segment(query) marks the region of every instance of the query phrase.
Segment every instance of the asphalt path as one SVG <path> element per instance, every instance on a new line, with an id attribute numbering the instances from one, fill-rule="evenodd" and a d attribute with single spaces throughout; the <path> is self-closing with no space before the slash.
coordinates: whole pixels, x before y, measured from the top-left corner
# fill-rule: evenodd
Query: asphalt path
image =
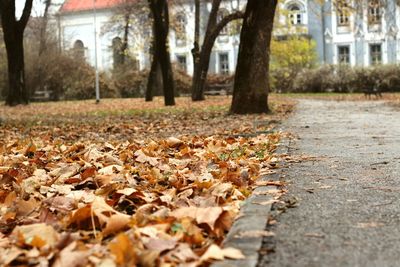
<path id="1" fill-rule="evenodd" d="M 309 267 L 320 266 L 346 266 L 359 267 L 378 266 L 400 266 L 400 112 L 380 101 L 343 102 L 310 100 L 301 100 L 294 115 L 286 123 L 285 128 L 290 132 L 296 134 L 297 138 L 290 146 L 290 153 L 295 158 L 304 158 L 300 163 L 291 164 L 283 172 L 283 179 L 289 183 L 286 199 L 291 199 L 291 203 L 297 202 L 297 207 L 288 209 L 276 217 L 276 223 L 268 228 L 275 233 L 275 237 L 266 239 L 258 266 L 305 266 Z"/>

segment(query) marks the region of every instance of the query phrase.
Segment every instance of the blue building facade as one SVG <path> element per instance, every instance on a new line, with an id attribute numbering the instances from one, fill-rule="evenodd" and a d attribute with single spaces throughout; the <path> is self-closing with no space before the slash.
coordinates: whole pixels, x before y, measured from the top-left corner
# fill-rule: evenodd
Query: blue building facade
<path id="1" fill-rule="evenodd" d="M 306 34 L 316 42 L 317 53 L 320 62 L 328 64 L 347 64 L 353 66 L 368 66 L 376 64 L 395 64 L 399 62 L 399 45 L 400 39 L 397 35 L 400 21 L 399 5 L 398 7 L 395 0 L 355 0 L 351 1 L 347 0 L 321 0 L 324 2 L 318 2 L 315 0 L 289 0 L 284 2 L 282 8 L 286 10 L 288 15 L 288 23 L 297 28 L 303 28 Z"/>

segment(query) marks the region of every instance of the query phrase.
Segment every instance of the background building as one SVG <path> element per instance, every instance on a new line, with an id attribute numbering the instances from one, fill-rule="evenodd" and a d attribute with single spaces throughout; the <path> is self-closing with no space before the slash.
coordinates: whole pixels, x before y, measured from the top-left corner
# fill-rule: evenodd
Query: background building
<path id="1" fill-rule="evenodd" d="M 319 62 L 329 64 L 348 64 L 352 66 L 365 66 L 383 63 L 396 63 L 400 61 L 399 54 L 399 40 L 397 33 L 400 22 L 399 8 L 393 0 L 386 1 L 384 6 L 380 0 L 364 0 L 350 6 L 344 1 L 337 1 L 327 0 L 321 4 L 314 0 L 289 0 L 281 3 L 277 20 L 286 27 L 286 31 L 276 30 L 275 34 L 279 37 L 289 34 L 301 34 L 315 40 Z M 59 29 L 62 49 L 68 51 L 73 49 L 79 51 L 93 66 L 95 61 L 95 44 L 97 44 L 97 60 L 99 68 L 103 70 L 110 70 L 113 65 L 113 51 L 115 42 L 123 37 L 112 31 L 105 31 L 110 20 L 114 13 L 119 0 L 98 0 L 94 1 L 80 0 L 66 0 L 59 12 Z M 193 62 L 191 54 L 194 31 L 194 2 L 182 0 L 179 4 L 172 5 L 170 9 L 170 17 L 172 25 L 169 42 L 172 61 L 191 74 L 193 70 Z M 224 29 L 215 44 L 210 61 L 210 73 L 231 74 L 235 71 L 239 42 L 239 25 L 234 22 Z M 149 68 L 150 30 L 135 34 L 130 40 L 130 52 L 137 60 L 138 68 L 142 69 Z M 246 0 L 227 0 L 222 2 L 220 17 L 235 10 L 244 8 Z M 207 17 L 212 7 L 206 2 L 201 5 L 201 18 Z M 201 30 L 203 35 L 206 27 L 204 18 Z M 96 43 L 94 27 L 96 23 Z M 96 12 L 96 22 L 93 16 Z"/>

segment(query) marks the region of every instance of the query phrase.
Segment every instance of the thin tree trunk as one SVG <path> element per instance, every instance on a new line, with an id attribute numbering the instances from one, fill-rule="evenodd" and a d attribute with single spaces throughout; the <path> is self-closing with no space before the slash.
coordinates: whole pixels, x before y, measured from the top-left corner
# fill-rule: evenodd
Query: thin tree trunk
<path id="1" fill-rule="evenodd" d="M 148 101 L 152 101 L 154 96 L 162 95 L 161 91 L 163 86 L 161 68 L 157 58 L 156 58 L 152 60 L 152 62 L 151 67 L 148 79 L 145 97 L 145 101 L 150 102 Z"/>
<path id="2" fill-rule="evenodd" d="M 121 65 L 123 65 L 126 63 L 127 49 L 128 51 L 129 34 L 130 20 L 130 16 L 129 14 L 125 14 L 125 18 L 124 16 L 125 22 L 124 29 L 124 33 L 121 50 L 120 52 L 121 54 Z"/>
<path id="3" fill-rule="evenodd" d="M 236 71 L 233 98 L 230 113 L 242 114 L 253 113 L 264 113 L 269 112 L 268 103 L 269 81 L 269 70 L 270 46 L 275 12 L 277 0 L 260 1 L 258 0 L 249 0 L 247 4 L 244 20 L 241 33 L 241 37 L 239 50 L 238 63 Z"/>
<path id="4" fill-rule="evenodd" d="M 43 85 L 43 75 L 44 77 L 43 70 L 43 59 L 42 57 L 46 49 L 47 41 L 47 34 L 48 16 L 48 12 L 51 4 L 51 0 L 46 0 L 45 3 L 45 7 L 43 15 L 42 20 L 40 31 L 39 49 L 38 56 L 39 57 L 38 64 L 38 76 L 39 90 L 44 90 Z"/>
<path id="5" fill-rule="evenodd" d="M 165 105 L 175 105 L 174 92 L 174 85 L 171 61 L 168 46 L 169 18 L 168 4 L 167 0 L 149 0 L 150 7 L 153 16 L 154 30 L 153 34 L 155 42 L 155 57 L 153 57 L 153 61 L 157 59 L 160 65 L 163 79 L 163 86 Z"/>
<path id="6" fill-rule="evenodd" d="M 198 63 L 195 67 L 192 83 L 192 101 L 201 101 L 205 99 L 204 95 L 209 67 L 211 53 L 215 42 L 223 28 L 227 26 L 229 22 L 239 19 L 243 18 L 244 15 L 240 10 L 225 17 L 219 22 L 217 24 L 217 17 L 219 8 L 221 1 L 219 0 L 214 0 L 208 23 L 206 32 L 201 50 L 198 57 Z"/>
<path id="7" fill-rule="evenodd" d="M 201 76 L 198 74 L 199 70 L 200 60 L 200 0 L 194 0 L 195 8 L 195 25 L 194 40 L 192 52 L 193 62 L 193 73 L 192 88 L 192 92 L 196 92 L 194 91 L 198 88 L 195 88 L 195 85 L 199 84 L 200 80 L 194 80 L 199 77 Z M 194 96 L 191 98 L 195 98 Z"/>

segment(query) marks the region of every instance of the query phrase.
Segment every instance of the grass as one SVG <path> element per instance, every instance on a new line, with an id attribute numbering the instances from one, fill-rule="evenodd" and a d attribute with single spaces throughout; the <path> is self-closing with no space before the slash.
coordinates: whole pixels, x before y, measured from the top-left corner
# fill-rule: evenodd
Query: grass
<path id="1" fill-rule="evenodd" d="M 155 98 L 153 102 L 146 102 L 142 99 L 104 99 L 97 105 L 93 100 L 75 101 L 67 101 L 40 103 L 33 103 L 27 106 L 8 107 L 4 105 L 0 105 L 0 112 L 3 123 L 0 132 L 0 138 L 28 138 L 44 136 L 50 136 L 54 138 L 61 138 L 71 142 L 79 140 L 122 140 L 156 138 L 164 138 L 168 136 L 192 135 L 224 135 L 246 133 L 254 131 L 253 121 L 279 121 L 291 111 L 294 105 L 294 101 L 288 98 L 273 95 L 270 100 L 271 114 L 249 115 L 228 115 L 229 108 L 231 103 L 231 97 L 223 96 L 212 96 L 205 101 L 193 102 L 188 97 L 180 97 L 176 99 L 176 106 L 168 107 L 164 106 L 163 99 L 159 97 Z"/>

